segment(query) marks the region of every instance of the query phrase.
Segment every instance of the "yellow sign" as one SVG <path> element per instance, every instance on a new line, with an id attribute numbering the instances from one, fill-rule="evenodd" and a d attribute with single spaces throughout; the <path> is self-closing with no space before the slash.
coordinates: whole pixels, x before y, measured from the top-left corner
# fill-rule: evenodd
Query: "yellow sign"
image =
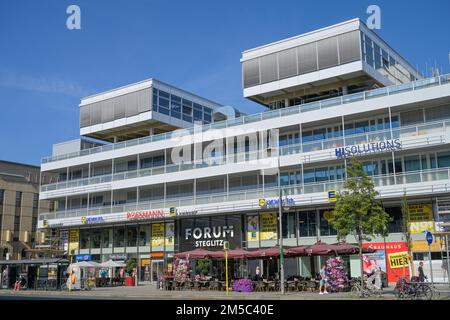
<path id="1" fill-rule="evenodd" d="M 172 217 L 176 216 L 177 209 L 175 208 L 177 207 L 170 207 L 169 210 L 169 216 Z"/>
<path id="2" fill-rule="evenodd" d="M 328 202 L 336 202 L 337 198 L 336 197 L 337 193 L 336 190 L 330 190 L 326 193 L 328 194 Z"/>
<path id="3" fill-rule="evenodd" d="M 395 268 L 399 268 L 408 267 L 408 254 L 405 250 L 405 252 L 400 252 L 392 253 L 388 254 L 388 257 L 390 268 L 395 269 Z"/>
<path id="4" fill-rule="evenodd" d="M 323 215 L 326 221 L 327 220 L 329 223 L 330 221 L 330 220 L 334 219 L 335 215 L 334 216 L 334 211 L 325 211 L 324 210 Z"/>
<path id="5" fill-rule="evenodd" d="M 174 244 L 174 223 L 172 222 L 170 222 L 165 224 L 165 230 L 166 228 L 165 237 L 165 245 L 168 246 L 173 246 Z"/>
<path id="6" fill-rule="evenodd" d="M 148 258 L 141 258 L 141 267 L 144 267 L 150 265 L 150 259 Z"/>
<path id="7" fill-rule="evenodd" d="M 265 214 L 261 214 L 261 229 L 260 234 L 261 240 L 277 240 L 277 217 L 276 213 L 263 213 Z"/>
<path id="8" fill-rule="evenodd" d="M 433 213 L 433 209 L 432 204 L 413 204 L 408 206 L 408 217 L 410 233 L 415 234 L 419 234 L 427 231 L 434 232 L 435 229 L 434 224 Z"/>
<path id="9" fill-rule="evenodd" d="M 157 224 L 152 224 L 151 232 L 151 242 L 152 248 L 157 248 L 162 250 L 163 249 L 164 241 L 164 223 L 155 223 Z"/>
<path id="10" fill-rule="evenodd" d="M 259 239 L 259 226 L 258 215 L 250 215 L 252 216 L 247 216 L 247 241 L 258 241 Z"/>
<path id="11" fill-rule="evenodd" d="M 428 252 L 428 242 L 424 240 L 418 240 L 416 241 L 412 241 L 412 251 L 415 252 Z M 436 240 L 431 243 L 430 247 L 430 251 L 433 252 L 440 252 L 441 248 L 441 243 L 443 247 L 445 245 L 443 241 Z M 442 248 L 445 250 L 445 247 Z"/>
<path id="12" fill-rule="evenodd" d="M 266 204 L 266 200 L 264 199 L 259 199 L 259 205 L 260 207 L 264 207 Z"/>
<path id="13" fill-rule="evenodd" d="M 77 229 L 73 229 L 69 231 L 69 252 L 71 255 L 73 249 L 75 251 L 79 249 L 79 230 Z"/>

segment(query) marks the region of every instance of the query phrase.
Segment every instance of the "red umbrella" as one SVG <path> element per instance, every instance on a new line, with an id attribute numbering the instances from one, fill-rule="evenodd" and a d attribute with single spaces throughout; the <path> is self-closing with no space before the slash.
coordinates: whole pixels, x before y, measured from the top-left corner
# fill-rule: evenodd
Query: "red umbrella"
<path id="1" fill-rule="evenodd" d="M 298 256 L 307 255 L 306 250 L 306 246 L 296 246 L 298 247 L 294 247 L 288 248 L 287 254 L 293 256 Z"/>
<path id="2" fill-rule="evenodd" d="M 235 249 L 233 249 L 228 251 L 228 256 L 229 258 L 240 259 L 245 259 L 249 257 L 252 253 L 249 251 L 244 250 L 239 248 Z M 223 255 L 224 257 L 224 253 L 222 253 Z"/>
<path id="3" fill-rule="evenodd" d="M 187 251 L 174 254 L 174 257 L 177 258 L 186 259 L 184 258 L 188 257 L 192 259 L 199 259 L 214 258 L 218 258 L 223 257 L 223 253 L 219 252 L 206 250 L 204 249 L 199 248 L 189 251 Z"/>
<path id="4" fill-rule="evenodd" d="M 336 249 L 337 253 L 340 254 L 346 255 L 347 254 L 355 254 L 359 253 L 359 247 L 356 245 L 343 242 L 334 244 L 332 245 L 336 247 Z M 376 251 L 372 248 L 363 248 L 363 253 L 372 253 Z"/>
<path id="5" fill-rule="evenodd" d="M 272 257 L 276 257 L 280 256 L 280 248 L 279 246 L 275 246 L 271 248 L 265 248 L 254 251 L 251 251 L 248 257 L 249 258 L 257 258 Z M 283 248 L 283 255 L 287 255 L 288 251 L 287 249 Z"/>
<path id="6" fill-rule="evenodd" d="M 337 255 L 336 245 L 330 245 L 323 242 L 319 240 L 319 241 L 312 245 L 305 247 L 305 251 L 307 255 L 333 255 L 331 254 Z"/>

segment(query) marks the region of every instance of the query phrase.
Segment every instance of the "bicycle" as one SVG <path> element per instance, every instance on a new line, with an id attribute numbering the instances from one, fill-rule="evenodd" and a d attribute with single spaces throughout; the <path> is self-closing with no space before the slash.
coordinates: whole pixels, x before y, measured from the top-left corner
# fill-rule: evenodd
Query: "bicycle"
<path id="1" fill-rule="evenodd" d="M 89 291 L 96 287 L 95 280 L 89 278 L 82 280 L 81 290 L 85 290 Z"/>
<path id="2" fill-rule="evenodd" d="M 440 299 L 440 294 L 437 290 L 435 286 L 427 282 L 419 282 L 417 277 L 412 277 L 410 282 L 405 277 L 401 277 L 397 282 L 394 291 L 395 296 L 400 299 L 417 299 L 424 298 L 427 300 Z"/>
<path id="3" fill-rule="evenodd" d="M 377 296 L 381 296 L 381 294 L 382 290 L 372 283 L 366 279 L 365 279 L 363 288 L 361 288 L 361 279 L 353 280 L 350 282 L 351 288 L 351 295 L 356 298 L 367 298 Z"/>

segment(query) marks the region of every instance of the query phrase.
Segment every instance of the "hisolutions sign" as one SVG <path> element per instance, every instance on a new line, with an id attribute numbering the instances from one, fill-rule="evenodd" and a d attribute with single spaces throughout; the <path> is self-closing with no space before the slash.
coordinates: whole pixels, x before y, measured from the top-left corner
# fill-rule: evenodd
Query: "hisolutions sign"
<path id="1" fill-rule="evenodd" d="M 374 153 L 394 151 L 402 149 L 402 142 L 398 139 L 393 139 L 389 140 L 375 142 L 371 142 L 364 144 L 347 146 L 343 147 L 335 148 L 335 154 L 337 158 L 349 157 Z"/>

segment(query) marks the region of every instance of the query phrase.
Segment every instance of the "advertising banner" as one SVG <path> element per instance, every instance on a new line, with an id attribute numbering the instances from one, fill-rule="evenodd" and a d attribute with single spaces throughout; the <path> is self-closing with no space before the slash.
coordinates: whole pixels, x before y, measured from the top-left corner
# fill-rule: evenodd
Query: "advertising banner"
<path id="1" fill-rule="evenodd" d="M 152 224 L 151 231 L 151 241 L 152 249 L 155 250 L 163 250 L 164 242 L 164 223 L 155 223 L 157 224 Z"/>
<path id="2" fill-rule="evenodd" d="M 166 232 L 165 233 L 165 245 L 168 246 L 173 246 L 174 244 L 174 223 L 172 222 L 170 222 L 165 224 L 165 228 Z"/>
<path id="3" fill-rule="evenodd" d="M 382 271 L 387 273 L 388 279 L 389 282 L 394 283 L 404 275 L 409 278 L 409 270 L 407 256 L 407 250 L 406 243 L 402 242 L 386 242 L 386 250 L 383 242 L 379 242 L 375 243 L 363 243 L 363 247 L 368 248 L 372 248 L 377 250 L 373 253 L 363 255 L 363 268 L 365 273 L 370 273 L 375 266 L 379 266 Z M 386 253 L 387 255 L 387 261 L 386 258 Z"/>
<path id="4" fill-rule="evenodd" d="M 72 250 L 76 250 L 75 251 L 79 249 L 79 230 L 77 229 L 71 229 L 69 233 L 69 253 L 73 252 L 72 251 Z"/>
<path id="5" fill-rule="evenodd" d="M 277 214 L 275 213 L 265 213 L 261 214 L 261 230 L 260 234 L 261 240 L 277 240 Z"/>
<path id="6" fill-rule="evenodd" d="M 249 215 L 251 216 L 247 216 L 247 240 L 250 241 L 258 241 L 259 239 L 259 216 L 257 215 Z"/>
<path id="7" fill-rule="evenodd" d="M 433 207 L 431 203 L 426 204 L 414 204 L 408 205 L 408 216 L 409 226 L 411 234 L 419 234 L 427 231 L 434 232 L 435 230 L 434 226 L 433 211 Z"/>

